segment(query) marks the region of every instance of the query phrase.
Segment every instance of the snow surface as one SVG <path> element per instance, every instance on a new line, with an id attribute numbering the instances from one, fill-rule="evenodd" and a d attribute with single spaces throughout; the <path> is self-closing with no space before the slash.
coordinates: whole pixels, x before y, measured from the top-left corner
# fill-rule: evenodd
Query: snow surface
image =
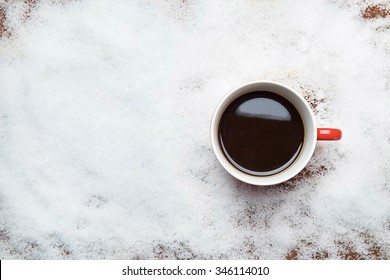
<path id="1" fill-rule="evenodd" d="M 321 0 L 259 1 L 218 1 L 196 0 L 134 1 L 117 0 L 43 1 L 37 2 L 26 17 L 26 3 L 22 1 L 0 1 L 7 14 L 6 24 L 11 35 L 0 38 L 0 259 L 85 259 L 153 259 L 157 258 L 180 259 L 284 259 L 294 254 L 298 258 L 340 258 L 352 252 L 364 258 L 390 258 L 390 28 L 389 18 L 362 19 L 361 12 L 371 1 Z M 283 82 L 300 91 L 313 106 L 319 126 L 341 127 L 344 133 L 342 141 L 318 143 L 315 154 L 305 170 L 292 180 L 277 186 L 255 187 L 237 181 L 224 171 L 212 153 L 209 138 L 209 124 L 214 108 L 225 93 L 236 85 L 256 79 L 272 79 Z"/>

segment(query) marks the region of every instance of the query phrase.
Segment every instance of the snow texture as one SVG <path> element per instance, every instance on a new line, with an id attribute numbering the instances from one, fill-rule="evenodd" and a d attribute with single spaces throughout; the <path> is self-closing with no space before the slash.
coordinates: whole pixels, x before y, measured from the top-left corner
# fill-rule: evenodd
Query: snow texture
<path id="1" fill-rule="evenodd" d="M 386 1 L 313 0 L 263 1 L 152 0 L 0 1 L 4 20 L 0 42 L 0 259 L 237 259 L 390 258 L 390 18 L 384 13 L 364 18 L 363 13 L 369 5 L 378 5 L 386 12 Z M 305 169 L 293 179 L 280 185 L 265 187 L 247 185 L 231 177 L 216 160 L 209 141 L 209 124 L 214 108 L 227 91 L 239 84 L 258 79 L 270 79 L 283 82 L 298 90 L 312 106 L 318 126 L 342 128 L 342 141 L 318 143 L 314 156 Z"/>

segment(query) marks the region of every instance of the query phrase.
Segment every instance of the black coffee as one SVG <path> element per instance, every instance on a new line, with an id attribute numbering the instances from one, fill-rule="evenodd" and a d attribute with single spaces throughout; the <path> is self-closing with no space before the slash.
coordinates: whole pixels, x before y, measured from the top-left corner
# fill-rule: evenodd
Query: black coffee
<path id="1" fill-rule="evenodd" d="M 298 156 L 302 147 L 304 138 L 304 128 L 302 119 L 296 108 L 286 99 L 274 93 L 265 91 L 257 91 L 245 94 L 234 100 L 225 110 L 221 118 L 219 125 L 219 138 L 220 144 L 226 157 L 235 167 L 244 172 L 252 175 L 263 176 L 275 174 L 287 168 Z"/>

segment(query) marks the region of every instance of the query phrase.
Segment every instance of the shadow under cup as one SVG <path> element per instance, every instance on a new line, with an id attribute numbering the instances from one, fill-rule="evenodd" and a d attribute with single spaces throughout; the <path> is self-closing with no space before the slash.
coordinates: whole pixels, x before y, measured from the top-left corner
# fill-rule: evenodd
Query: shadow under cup
<path id="1" fill-rule="evenodd" d="M 230 91 L 219 103 L 214 113 L 211 123 L 211 141 L 214 152 L 221 165 L 232 175 L 243 182 L 256 185 L 272 185 L 288 180 L 300 172 L 307 164 L 314 152 L 317 136 L 317 132 L 312 111 L 306 101 L 292 89 L 279 83 L 270 81 L 259 81 L 245 84 Z"/>

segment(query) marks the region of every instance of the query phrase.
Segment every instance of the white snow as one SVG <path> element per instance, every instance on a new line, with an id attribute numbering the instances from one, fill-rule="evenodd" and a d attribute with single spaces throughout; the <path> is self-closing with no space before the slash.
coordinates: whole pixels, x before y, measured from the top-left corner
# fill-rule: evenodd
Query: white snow
<path id="1" fill-rule="evenodd" d="M 8 15 L 6 23 L 11 36 L 0 38 L 0 259 L 62 259 L 209 258 L 240 258 L 285 259 L 294 249 L 300 258 L 313 258 L 315 254 L 326 252 L 328 258 L 339 258 L 344 243 L 365 258 L 371 258 L 369 251 L 374 246 L 380 247 L 381 258 L 390 258 L 390 45 L 390 17 L 365 20 L 360 15 L 369 2 L 336 0 L 245 1 L 169 0 L 162 1 L 90 0 L 49 1 L 41 0 L 26 19 L 26 5 L 21 1 L 0 2 Z M 294 87 L 314 103 L 318 126 L 339 127 L 344 131 L 340 142 L 321 142 L 303 174 L 279 186 L 261 187 L 249 186 L 234 179 L 220 166 L 211 150 L 209 139 L 209 124 L 214 108 L 226 92 L 237 85 L 256 79 L 274 79 Z"/>

